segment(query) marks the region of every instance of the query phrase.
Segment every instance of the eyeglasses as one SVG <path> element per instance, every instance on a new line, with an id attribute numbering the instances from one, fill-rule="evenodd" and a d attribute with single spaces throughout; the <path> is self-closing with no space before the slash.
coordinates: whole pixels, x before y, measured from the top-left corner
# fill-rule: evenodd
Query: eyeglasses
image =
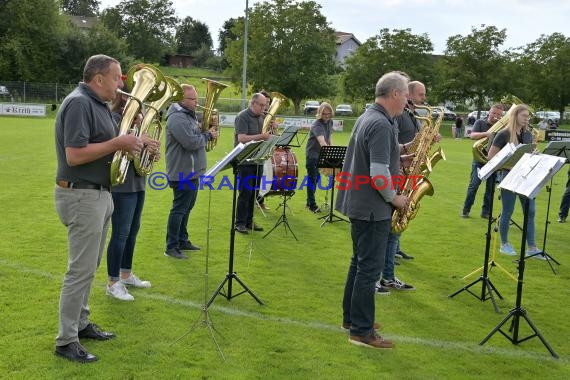
<path id="1" fill-rule="evenodd" d="M 189 97 L 185 97 L 183 99 L 191 100 L 195 100 L 198 98 Z"/>
<path id="2" fill-rule="evenodd" d="M 325 116 L 330 116 L 333 114 L 330 112 L 324 112 L 320 115 Z"/>

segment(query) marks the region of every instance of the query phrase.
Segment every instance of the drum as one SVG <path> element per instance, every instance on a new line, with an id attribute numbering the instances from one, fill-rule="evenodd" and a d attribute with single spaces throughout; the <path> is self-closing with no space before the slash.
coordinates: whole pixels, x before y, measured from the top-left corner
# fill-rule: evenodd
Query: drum
<path id="1" fill-rule="evenodd" d="M 272 195 L 272 193 L 276 193 L 284 191 L 293 191 L 296 189 L 298 173 L 298 163 L 295 154 L 288 148 L 277 147 L 275 150 L 271 158 L 264 163 L 264 180 L 260 185 L 261 187 L 259 193 L 261 195 Z M 268 185 L 264 186 L 263 182 L 264 182 Z"/>

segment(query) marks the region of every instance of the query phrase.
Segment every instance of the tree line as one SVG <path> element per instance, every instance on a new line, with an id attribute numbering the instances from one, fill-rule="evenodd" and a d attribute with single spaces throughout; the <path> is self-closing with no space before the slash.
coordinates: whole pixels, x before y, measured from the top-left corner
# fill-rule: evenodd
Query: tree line
<path id="1" fill-rule="evenodd" d="M 503 49 L 508 30 L 486 25 L 472 27 L 470 34 L 449 36 L 443 56 L 434 56 L 432 42 L 427 34 L 415 34 L 409 29 L 380 29 L 377 34 L 367 39 L 357 51 L 340 67 L 334 60 L 336 45 L 334 30 L 315 1 L 274 0 L 255 4 L 248 12 L 248 40 L 247 79 L 249 88 L 281 92 L 291 98 L 297 114 L 304 99 L 329 99 L 341 97 L 344 101 L 363 102 L 372 100 L 376 80 L 386 71 L 401 70 L 427 85 L 429 103 L 438 104 L 449 101 L 459 104 L 470 104 L 477 109 L 484 109 L 505 95 L 513 94 L 537 108 L 554 109 L 563 113 L 570 97 L 570 39 L 561 33 L 546 34 L 520 48 Z M 171 0 L 123 0 L 116 6 L 101 10 L 98 0 L 3 0 L 0 6 L 0 80 L 21 81 L 77 82 L 86 58 L 93 54 L 102 52 L 118 58 L 126 69 L 138 61 L 166 65 L 166 56 L 174 54 L 191 55 L 196 66 L 222 70 L 237 84 L 241 83 L 242 73 L 245 21 L 243 16 L 227 19 L 218 34 L 219 49 L 216 55 L 212 50 L 213 40 L 207 25 L 190 17 L 178 19 Z M 98 21 L 92 28 L 82 32 L 69 21 L 72 16 L 97 17 Z"/>

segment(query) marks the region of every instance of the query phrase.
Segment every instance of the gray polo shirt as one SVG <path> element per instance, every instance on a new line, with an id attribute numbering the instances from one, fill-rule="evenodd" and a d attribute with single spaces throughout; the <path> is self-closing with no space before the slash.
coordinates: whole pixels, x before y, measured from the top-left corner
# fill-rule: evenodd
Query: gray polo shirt
<path id="1" fill-rule="evenodd" d="M 400 168 L 400 150 L 397 138 L 397 129 L 393 120 L 382 106 L 375 104 L 359 117 L 353 128 L 341 174 L 337 183 L 338 195 L 335 206 L 337 210 L 352 219 L 367 221 L 378 221 L 392 219 L 392 205 L 386 202 L 377 190 L 373 188 L 371 184 L 370 169 L 371 163 L 379 163 L 388 165 L 391 176 L 398 175 Z M 370 179 L 369 183 L 356 186 L 356 177 L 363 179 L 367 177 Z"/>
<path id="2" fill-rule="evenodd" d="M 263 126 L 264 115 L 257 115 L 248 107 L 237 114 L 234 122 L 235 126 L 234 139 L 234 146 L 238 146 L 238 134 L 252 135 L 261 134 Z"/>
<path id="3" fill-rule="evenodd" d="M 56 181 L 62 180 L 72 182 L 86 182 L 98 185 L 110 186 L 110 165 L 114 154 L 108 155 L 91 162 L 71 167 L 67 163 L 65 147 L 79 148 L 84 147 L 91 143 L 101 143 L 116 137 L 115 125 L 108 105 L 97 96 L 85 83 L 81 82 L 64 100 L 56 117 L 55 130 L 55 142 L 57 159 L 58 163 Z"/>
<path id="4" fill-rule="evenodd" d="M 319 136 L 323 136 L 327 144 L 330 144 L 330 137 L 332 133 L 332 120 L 325 122 L 321 119 L 316 119 L 311 128 L 309 133 L 309 137 L 306 146 L 306 157 L 309 159 L 318 159 L 321 148 L 321 146 L 317 138 Z"/>
<path id="5" fill-rule="evenodd" d="M 406 144 L 412 141 L 421 128 L 421 124 L 415 117 L 412 110 L 406 109 L 403 113 L 395 118 L 398 128 L 399 133 L 398 136 L 398 140 L 400 144 Z"/>

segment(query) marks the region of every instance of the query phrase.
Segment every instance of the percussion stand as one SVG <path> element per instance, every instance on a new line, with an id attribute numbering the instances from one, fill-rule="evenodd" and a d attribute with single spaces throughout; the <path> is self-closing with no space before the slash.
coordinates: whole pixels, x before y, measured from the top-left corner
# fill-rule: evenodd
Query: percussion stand
<path id="1" fill-rule="evenodd" d="M 219 333 L 215 328 L 209 314 L 209 305 L 207 296 L 208 288 L 209 259 L 210 245 L 211 217 L 211 190 L 210 188 L 208 200 L 208 208 L 206 240 L 206 245 L 204 281 L 204 302 L 201 308 L 201 320 L 199 317 L 187 332 L 174 341 L 171 345 L 177 342 L 189 334 L 197 328 L 200 323 L 207 328 L 213 341 L 217 351 L 223 361 L 225 361 L 225 357 L 216 339 L 214 332 Z"/>
<path id="2" fill-rule="evenodd" d="M 237 186 L 238 166 L 238 162 L 235 160 L 231 162 L 234 177 L 233 186 L 232 216 L 231 220 L 230 233 L 230 247 L 228 267 L 228 271 L 224 279 L 217 288 L 205 306 L 207 307 L 212 303 L 218 294 L 222 295 L 224 297 L 229 301 L 233 298 L 247 292 L 261 305 L 263 305 L 263 303 L 245 284 L 238 276 L 234 269 L 235 228 L 235 219 L 237 199 Z M 241 292 L 236 294 L 232 294 L 232 281 L 235 280 L 241 285 L 244 290 Z M 227 282 L 227 292 L 223 294 L 222 289 Z"/>
<path id="3" fill-rule="evenodd" d="M 281 204 L 282 208 L 282 214 L 275 224 L 263 237 L 264 238 L 277 228 L 281 224 L 285 224 L 285 232 L 286 234 L 288 229 L 296 240 L 299 241 L 292 230 L 287 220 L 286 211 L 287 205 L 287 201 L 294 195 L 295 191 L 283 191 L 281 195 L 282 199 L 283 199 Z"/>
<path id="4" fill-rule="evenodd" d="M 323 216 L 317 219 L 324 219 L 320 226 L 322 227 L 327 223 L 332 223 L 342 221 L 349 223 L 347 219 L 337 216 L 334 212 L 334 193 L 335 185 L 336 169 L 341 169 L 343 164 L 346 151 L 346 146 L 322 146 L 319 155 L 317 166 L 319 168 L 332 168 L 333 172 L 331 184 L 331 204 L 328 215 Z"/>
<path id="5" fill-rule="evenodd" d="M 500 323 L 478 344 L 481 346 L 489 340 L 495 332 L 499 332 L 515 345 L 537 336 L 553 357 L 558 359 L 558 356 L 550 346 L 527 315 L 526 310 L 521 307 L 523 287 L 523 283 L 525 264 L 525 256 L 526 238 L 528 222 L 529 198 L 525 198 L 525 207 L 520 257 L 518 261 L 518 279 L 516 305 Z M 535 333 L 522 339 L 519 336 L 520 320 L 521 316 L 525 320 L 533 331 Z M 512 333 L 512 337 L 500 329 L 511 317 L 512 319 L 511 324 L 509 329 L 509 333 Z"/>
<path id="6" fill-rule="evenodd" d="M 464 291 L 466 291 L 482 302 L 491 299 L 494 308 L 497 313 L 499 313 L 499 309 L 493 295 L 493 291 L 501 300 L 503 298 L 489 278 L 490 257 L 491 237 L 491 231 L 494 218 L 492 217 L 493 209 L 493 203 L 495 188 L 495 176 L 494 172 L 491 176 L 491 186 L 492 184 L 491 196 L 490 213 L 488 219 L 486 238 L 486 242 L 483 267 L 471 273 L 474 273 L 482 269 L 483 272 L 479 278 L 449 296 L 450 299 Z M 474 293 L 470 288 L 480 282 L 481 282 L 481 292 L 480 296 Z"/>

